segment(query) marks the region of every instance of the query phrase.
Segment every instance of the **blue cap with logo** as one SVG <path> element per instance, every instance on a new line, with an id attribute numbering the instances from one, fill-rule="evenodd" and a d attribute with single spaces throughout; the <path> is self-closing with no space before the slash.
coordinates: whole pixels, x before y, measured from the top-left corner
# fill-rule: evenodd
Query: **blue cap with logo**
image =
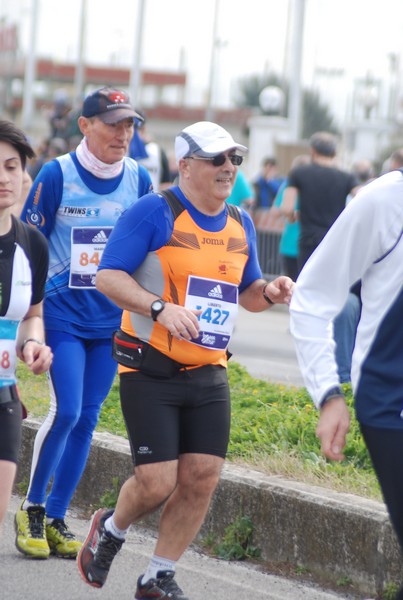
<path id="1" fill-rule="evenodd" d="M 82 116 L 87 118 L 94 117 L 98 118 L 107 124 L 114 124 L 119 122 L 128 118 L 135 118 L 143 121 L 142 116 L 136 112 L 130 101 L 128 94 L 124 91 L 108 87 L 104 87 L 93 92 L 86 97 L 83 103 Z"/>

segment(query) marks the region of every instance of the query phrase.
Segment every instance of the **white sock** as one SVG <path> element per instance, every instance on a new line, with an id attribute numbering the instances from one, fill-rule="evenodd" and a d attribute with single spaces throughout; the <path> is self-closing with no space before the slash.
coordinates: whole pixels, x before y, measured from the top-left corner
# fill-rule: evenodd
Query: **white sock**
<path id="1" fill-rule="evenodd" d="M 22 510 L 26 510 L 30 507 L 35 506 L 39 506 L 44 507 L 45 505 L 40 503 L 36 503 L 32 502 L 27 499 L 25 499 L 22 505 Z"/>
<path id="2" fill-rule="evenodd" d="M 114 514 L 112 514 L 112 516 L 108 518 L 105 522 L 104 526 L 106 531 L 110 533 L 116 538 L 120 540 L 125 540 L 126 537 L 129 530 L 129 528 L 125 529 L 119 529 L 116 525 L 114 519 Z"/>
<path id="3" fill-rule="evenodd" d="M 141 583 L 143 585 L 151 579 L 156 579 L 159 571 L 175 571 L 176 562 L 169 559 L 160 557 L 156 555 L 154 555 L 151 560 L 143 577 Z"/>

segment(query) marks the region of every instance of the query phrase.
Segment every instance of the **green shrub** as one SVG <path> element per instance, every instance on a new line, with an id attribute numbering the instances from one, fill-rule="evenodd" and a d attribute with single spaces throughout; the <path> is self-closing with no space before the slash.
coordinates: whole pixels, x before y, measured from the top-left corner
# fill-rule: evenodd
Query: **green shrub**
<path id="1" fill-rule="evenodd" d="M 212 555 L 225 560 L 243 560 L 260 557 L 260 550 L 252 544 L 253 531 L 254 529 L 251 519 L 247 516 L 241 515 L 230 525 L 226 529 L 221 540 L 217 542 L 214 538 L 210 538 L 205 541 L 205 546 L 209 545 L 209 549 Z"/>

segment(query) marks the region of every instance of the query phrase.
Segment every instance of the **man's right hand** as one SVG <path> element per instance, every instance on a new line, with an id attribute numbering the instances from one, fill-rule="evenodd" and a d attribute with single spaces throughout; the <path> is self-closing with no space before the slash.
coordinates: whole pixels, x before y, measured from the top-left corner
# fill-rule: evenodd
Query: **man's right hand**
<path id="1" fill-rule="evenodd" d="M 316 433 L 320 440 L 322 453 L 328 458 L 332 460 L 341 461 L 344 459 L 343 450 L 346 443 L 346 436 L 349 430 L 350 424 L 350 414 L 343 396 L 337 396 L 328 401 L 320 410 L 320 418 L 316 429 Z"/>
<path id="2" fill-rule="evenodd" d="M 202 310 L 190 310 L 182 306 L 167 302 L 164 308 L 158 316 L 157 321 L 167 329 L 177 339 L 190 341 L 198 338 L 200 329 L 199 323 L 197 317 L 201 314 Z"/>

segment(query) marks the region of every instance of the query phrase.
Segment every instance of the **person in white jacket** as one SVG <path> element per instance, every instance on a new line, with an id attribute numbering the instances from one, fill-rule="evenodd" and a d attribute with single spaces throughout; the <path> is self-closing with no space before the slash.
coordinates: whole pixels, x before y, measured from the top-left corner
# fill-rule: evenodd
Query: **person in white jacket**
<path id="1" fill-rule="evenodd" d="M 351 419 L 338 378 L 332 322 L 346 300 L 351 285 L 361 279 L 362 285 L 362 311 L 358 327 L 352 363 L 352 383 L 355 399 L 356 415 L 375 470 L 392 523 L 403 551 L 403 462 L 400 458 L 403 454 L 403 173 L 399 170 L 388 173 L 364 187 L 341 214 L 303 269 L 297 281 L 290 307 L 290 329 L 295 341 L 298 360 L 307 389 L 320 413 L 317 431 L 323 453 L 330 459 L 341 462 Z M 403 586 L 395 598 L 403 600 Z"/>

